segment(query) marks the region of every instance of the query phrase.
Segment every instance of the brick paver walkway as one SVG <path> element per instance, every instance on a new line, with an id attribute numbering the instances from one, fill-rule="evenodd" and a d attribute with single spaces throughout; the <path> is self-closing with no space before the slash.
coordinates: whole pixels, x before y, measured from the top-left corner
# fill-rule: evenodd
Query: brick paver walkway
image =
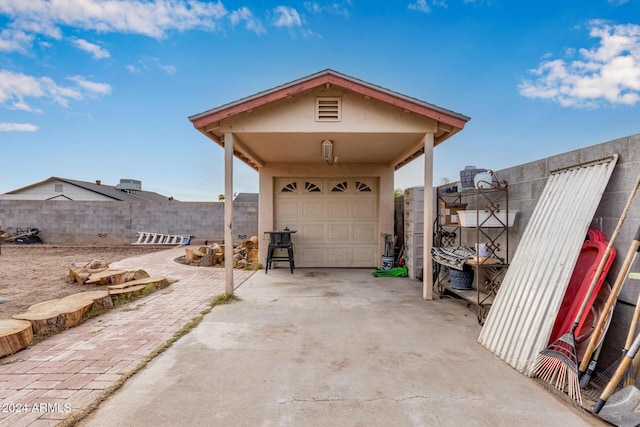
<path id="1" fill-rule="evenodd" d="M 55 426 L 76 411 L 81 411 L 101 396 L 104 391 L 130 372 L 158 347 L 166 342 L 179 330 L 208 307 L 212 297 L 224 293 L 224 269 L 190 267 L 174 263 L 173 259 L 184 254 L 184 248 L 179 247 L 131 258 L 110 265 L 114 268 L 143 269 L 153 276 L 159 275 L 179 281 L 166 288 L 91 319 L 80 325 L 64 331 L 13 355 L 0 359 L 0 426 L 23 427 Z M 234 286 L 238 286 L 251 275 L 252 271 L 234 270 Z"/>

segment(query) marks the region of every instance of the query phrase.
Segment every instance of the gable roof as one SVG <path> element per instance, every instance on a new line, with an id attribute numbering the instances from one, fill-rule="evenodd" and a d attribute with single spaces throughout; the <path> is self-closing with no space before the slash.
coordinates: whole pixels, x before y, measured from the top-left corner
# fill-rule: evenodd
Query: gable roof
<path id="1" fill-rule="evenodd" d="M 47 179 L 6 193 L 7 194 L 17 194 L 25 190 L 39 186 L 54 181 L 60 181 L 83 189 L 92 192 L 96 193 L 117 201 L 164 201 L 173 200 L 166 196 L 153 192 L 143 190 L 127 192 L 119 189 L 114 186 L 70 179 L 53 176 Z"/>
<path id="2" fill-rule="evenodd" d="M 390 90 L 338 72 L 330 69 L 321 71 L 279 86 L 206 111 L 189 117 L 195 128 L 199 128 L 205 124 L 236 115 L 275 101 L 289 97 L 297 93 L 327 84 L 332 84 L 352 91 L 390 104 L 461 129 L 471 118 L 466 116 L 408 96 Z"/>
<path id="3" fill-rule="evenodd" d="M 323 86 L 328 87 L 337 87 L 389 105 L 410 113 L 436 121 L 439 129 L 435 135 L 435 145 L 439 144 L 461 130 L 470 119 L 470 117 L 435 105 L 364 81 L 329 69 L 321 71 L 232 102 L 220 106 L 189 117 L 194 127 L 205 135 L 219 144 L 224 146 L 220 129 L 220 122 L 243 113 L 250 113 L 255 109 Z M 253 159 L 249 150 L 236 150 L 234 146 L 234 155 L 257 170 L 260 163 Z M 399 163 L 396 169 L 412 160 L 424 152 L 418 148 Z"/>

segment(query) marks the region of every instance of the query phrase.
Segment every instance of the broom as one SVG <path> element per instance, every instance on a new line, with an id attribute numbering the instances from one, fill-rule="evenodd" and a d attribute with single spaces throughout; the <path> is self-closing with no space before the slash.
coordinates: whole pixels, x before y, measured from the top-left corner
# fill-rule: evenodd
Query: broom
<path id="1" fill-rule="evenodd" d="M 545 349 L 540 352 L 532 370 L 532 376 L 537 377 L 550 384 L 562 391 L 566 391 L 569 397 L 582 405 L 582 397 L 579 379 L 575 333 L 598 282 L 616 239 L 627 216 L 631 204 L 640 185 L 640 175 L 639 175 L 607 246 L 578 313 L 570 330 L 555 341 Z M 602 321 L 608 313 L 604 313 Z M 587 357 L 591 358 L 591 352 Z"/>

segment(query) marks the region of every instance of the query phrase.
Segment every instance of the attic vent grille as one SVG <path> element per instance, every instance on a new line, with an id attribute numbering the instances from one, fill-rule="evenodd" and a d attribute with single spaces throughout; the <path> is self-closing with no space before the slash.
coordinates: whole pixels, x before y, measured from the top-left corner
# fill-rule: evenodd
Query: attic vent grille
<path id="1" fill-rule="evenodd" d="M 316 97 L 316 121 L 331 121 L 329 122 L 341 121 L 341 97 Z"/>

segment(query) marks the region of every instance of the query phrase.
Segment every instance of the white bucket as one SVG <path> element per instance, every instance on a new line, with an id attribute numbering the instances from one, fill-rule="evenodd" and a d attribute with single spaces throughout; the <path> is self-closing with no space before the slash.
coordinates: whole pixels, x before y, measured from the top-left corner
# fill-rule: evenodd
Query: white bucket
<path id="1" fill-rule="evenodd" d="M 492 185 L 492 175 L 488 172 L 483 172 L 476 174 L 474 177 L 474 187 L 477 188 L 490 188 Z"/>
<path id="2" fill-rule="evenodd" d="M 487 245 L 483 243 L 476 243 L 475 246 L 476 252 L 479 257 L 489 257 L 491 254 L 491 252 Z"/>

